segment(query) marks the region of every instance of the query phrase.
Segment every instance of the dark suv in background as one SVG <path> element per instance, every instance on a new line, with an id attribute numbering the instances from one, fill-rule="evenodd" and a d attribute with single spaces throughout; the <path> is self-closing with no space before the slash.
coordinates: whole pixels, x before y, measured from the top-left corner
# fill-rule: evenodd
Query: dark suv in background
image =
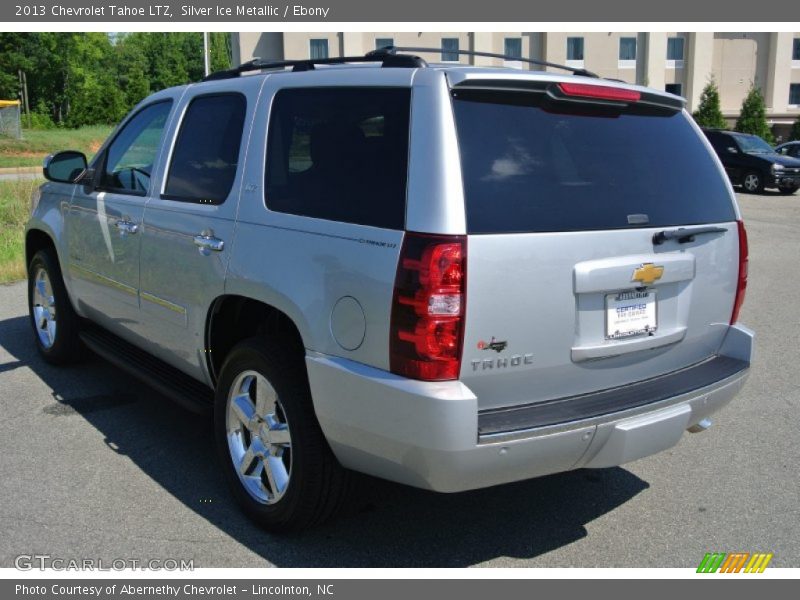
<path id="1" fill-rule="evenodd" d="M 734 185 L 741 185 L 748 193 L 761 193 L 766 188 L 777 188 L 782 194 L 793 194 L 800 186 L 800 160 L 780 154 L 761 138 L 755 135 L 720 130 L 706 129 L 704 132 L 722 162 L 726 172 Z"/>

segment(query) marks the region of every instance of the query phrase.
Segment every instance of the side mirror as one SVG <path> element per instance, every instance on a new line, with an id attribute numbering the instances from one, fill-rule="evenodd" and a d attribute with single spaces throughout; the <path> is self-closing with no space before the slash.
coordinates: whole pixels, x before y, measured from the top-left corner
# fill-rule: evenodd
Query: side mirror
<path id="1" fill-rule="evenodd" d="M 43 168 L 43 173 L 45 178 L 53 182 L 70 183 L 77 183 L 87 170 L 88 166 L 86 156 L 81 152 L 69 150 L 49 155 L 44 159 Z"/>
<path id="2" fill-rule="evenodd" d="M 736 147 L 732 146 L 731 146 L 727 148 L 727 152 L 732 154 L 736 154 L 738 153 L 738 149 Z"/>

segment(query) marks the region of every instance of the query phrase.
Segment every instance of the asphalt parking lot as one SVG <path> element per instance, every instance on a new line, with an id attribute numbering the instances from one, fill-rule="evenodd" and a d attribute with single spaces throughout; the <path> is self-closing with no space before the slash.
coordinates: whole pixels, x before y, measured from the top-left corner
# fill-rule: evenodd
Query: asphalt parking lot
<path id="1" fill-rule="evenodd" d="M 17 554 L 44 554 L 71 559 L 193 559 L 195 567 L 468 567 L 696 567 L 706 551 L 774 552 L 774 567 L 800 567 L 800 312 L 800 279 L 794 271 L 800 257 L 800 192 L 794 196 L 739 196 L 751 240 L 750 280 L 742 321 L 757 332 L 757 354 L 746 389 L 716 417 L 714 426 L 704 434 L 686 435 L 673 450 L 617 468 L 575 472 L 458 495 L 439 495 L 371 479 L 363 484 L 362 503 L 335 522 L 295 537 L 276 537 L 254 528 L 237 510 L 214 463 L 209 423 L 177 407 L 102 360 L 94 358 L 77 368 L 61 369 L 46 365 L 36 354 L 26 318 L 24 283 L 0 287 L 0 531 L 0 567 L 12 567 Z"/>

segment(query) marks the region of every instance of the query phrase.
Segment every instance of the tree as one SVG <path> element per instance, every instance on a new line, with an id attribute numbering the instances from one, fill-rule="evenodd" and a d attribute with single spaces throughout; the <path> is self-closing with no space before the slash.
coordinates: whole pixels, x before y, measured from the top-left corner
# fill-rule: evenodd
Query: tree
<path id="1" fill-rule="evenodd" d="M 792 141 L 796 140 L 800 140 L 800 116 L 798 116 L 794 122 L 789 134 L 789 140 Z"/>
<path id="2" fill-rule="evenodd" d="M 715 81 L 712 76 L 701 93 L 699 105 L 697 109 L 693 114 L 694 119 L 701 127 L 721 129 L 726 129 L 727 125 L 722 113 L 718 88 Z"/>
<path id="3" fill-rule="evenodd" d="M 744 133 L 754 134 L 762 138 L 772 145 L 774 142 L 774 138 L 772 133 L 766 120 L 766 109 L 764 100 L 760 90 L 755 84 L 752 84 L 749 92 L 742 104 L 740 114 L 735 126 L 735 130 Z"/>

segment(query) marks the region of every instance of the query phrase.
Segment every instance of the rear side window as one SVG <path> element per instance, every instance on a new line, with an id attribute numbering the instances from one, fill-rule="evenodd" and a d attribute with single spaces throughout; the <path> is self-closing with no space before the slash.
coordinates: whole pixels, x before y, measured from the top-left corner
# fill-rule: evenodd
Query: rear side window
<path id="1" fill-rule="evenodd" d="M 312 89 L 286 89 L 277 93 L 273 103 L 268 140 L 265 189 L 266 205 L 270 210 L 324 219 L 401 230 L 404 225 L 408 150 L 410 90 L 405 88 L 316 88 Z"/>
<path id="2" fill-rule="evenodd" d="M 198 97 L 191 101 L 186 111 L 175 146 L 163 198 L 209 204 L 222 204 L 229 194 L 236 175 L 246 109 L 246 100 L 241 94 L 223 94 Z"/>
<path id="3" fill-rule="evenodd" d="M 684 113 L 643 107 L 631 109 L 542 107 L 544 94 L 483 91 L 454 92 L 454 106 L 464 179 L 468 232 L 475 233 L 540 232 L 618 229 L 636 225 L 657 227 L 731 221 L 736 218 L 725 180 Z M 639 215 L 647 215 L 644 223 Z"/>

